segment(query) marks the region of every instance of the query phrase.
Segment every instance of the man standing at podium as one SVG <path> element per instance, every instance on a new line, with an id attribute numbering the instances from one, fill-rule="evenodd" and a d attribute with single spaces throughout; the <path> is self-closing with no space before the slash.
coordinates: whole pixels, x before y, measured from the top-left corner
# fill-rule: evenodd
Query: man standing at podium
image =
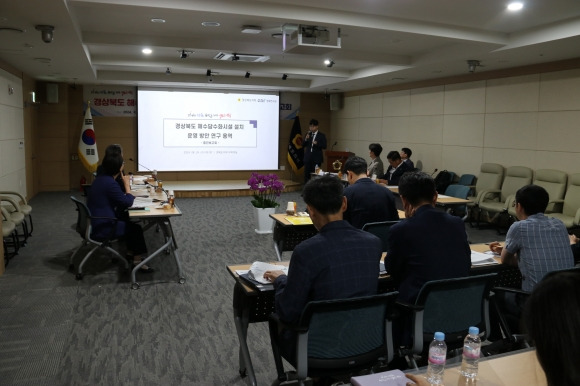
<path id="1" fill-rule="evenodd" d="M 327 146 L 326 138 L 324 134 L 318 131 L 318 121 L 315 119 L 311 119 L 309 123 L 309 130 L 305 137 L 303 145 L 304 151 L 304 183 L 308 182 L 312 173 L 315 171 L 316 164 L 320 167 L 323 162 L 323 154 L 322 152 Z"/>

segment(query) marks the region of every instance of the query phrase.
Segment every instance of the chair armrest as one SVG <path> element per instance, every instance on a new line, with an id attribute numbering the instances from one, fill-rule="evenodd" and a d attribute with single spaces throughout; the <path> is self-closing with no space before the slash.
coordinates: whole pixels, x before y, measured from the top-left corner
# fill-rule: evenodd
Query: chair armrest
<path id="1" fill-rule="evenodd" d="M 500 195 L 501 194 L 501 190 L 497 189 L 490 189 L 488 190 L 484 190 L 479 192 L 476 200 L 477 204 L 481 203 L 486 197 L 486 196 L 490 196 L 490 198 L 494 198 Z"/>
<path id="2" fill-rule="evenodd" d="M 116 232 L 116 225 L 119 221 L 119 219 L 115 217 L 99 216 L 90 216 L 89 218 L 90 220 L 97 219 L 108 220 L 112 220 L 113 222 L 112 226 L 111 227 L 111 233 L 107 240 L 112 240 L 116 238 L 115 234 Z"/>
<path id="3" fill-rule="evenodd" d="M 531 293 L 520 289 L 519 289 L 507 287 L 494 287 L 490 290 L 494 293 L 497 293 L 501 292 L 506 293 L 515 293 L 524 295 L 528 295 Z"/>
<path id="4" fill-rule="evenodd" d="M 275 313 L 271 313 L 269 317 L 269 322 L 275 322 L 277 325 L 279 330 L 283 329 L 298 332 L 304 332 L 308 331 L 307 325 L 306 327 L 302 327 L 296 324 L 283 322 L 279 317 L 279 315 Z"/>
<path id="5" fill-rule="evenodd" d="M 550 200 L 549 203 L 560 204 L 560 203 L 564 203 L 564 199 L 556 199 L 554 200 Z"/>
<path id="6" fill-rule="evenodd" d="M 15 211 L 20 212 L 21 212 L 20 206 L 18 202 L 12 197 L 5 195 L 1 195 L 0 198 L 1 201 L 5 201 L 11 204 Z"/>
<path id="7" fill-rule="evenodd" d="M 578 209 L 577 209 L 574 221 L 574 225 L 580 225 L 580 208 Z"/>
<path id="8" fill-rule="evenodd" d="M 412 304 L 398 300 L 394 303 L 396 308 L 404 313 L 409 313 L 423 310 L 424 306 Z"/>
<path id="9" fill-rule="evenodd" d="M 0 191 L 0 195 L 13 195 L 19 197 L 22 203 L 26 205 L 28 204 L 26 199 L 23 195 L 18 192 L 14 191 Z"/>

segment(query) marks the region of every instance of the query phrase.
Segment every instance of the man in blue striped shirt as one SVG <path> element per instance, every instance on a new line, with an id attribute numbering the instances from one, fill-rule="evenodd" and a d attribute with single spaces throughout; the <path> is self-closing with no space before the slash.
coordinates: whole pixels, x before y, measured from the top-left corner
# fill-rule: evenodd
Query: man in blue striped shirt
<path id="1" fill-rule="evenodd" d="M 539 281 L 549 272 L 573 267 L 573 256 L 570 246 L 569 237 L 565 225 L 558 219 L 546 217 L 544 213 L 549 201 L 549 196 L 545 189 L 536 185 L 528 185 L 521 188 L 516 192 L 515 209 L 519 221 L 513 224 L 507 232 L 504 249 L 496 243 L 490 244 L 490 248 L 501 255 L 502 264 L 518 266 L 522 275 L 522 290 L 530 292 Z"/>
<path id="2" fill-rule="evenodd" d="M 546 210 L 549 200 L 549 195 L 545 189 L 536 185 L 527 185 L 516 191 L 515 204 L 516 215 L 519 221 L 512 224 L 507 233 L 505 244 L 503 248 L 497 243 L 490 243 L 490 249 L 496 253 L 500 254 L 502 264 L 517 266 L 522 274 L 522 290 L 530 292 L 542 279 L 549 272 L 573 267 L 574 261 L 567 229 L 561 220 L 547 217 L 542 213 Z M 497 293 L 496 298 L 497 305 L 508 323 L 512 333 L 519 332 L 521 310 L 527 297 L 512 293 Z"/>

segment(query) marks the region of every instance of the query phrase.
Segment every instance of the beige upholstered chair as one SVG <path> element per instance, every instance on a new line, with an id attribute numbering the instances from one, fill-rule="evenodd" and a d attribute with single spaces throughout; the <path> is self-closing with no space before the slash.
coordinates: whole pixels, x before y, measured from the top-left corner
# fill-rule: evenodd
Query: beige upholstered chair
<path id="1" fill-rule="evenodd" d="M 481 198 L 481 194 L 485 191 L 500 190 L 503 179 L 504 172 L 504 168 L 502 165 L 494 163 L 483 163 L 480 168 L 480 172 L 477 178 L 476 186 L 472 190 L 467 198 L 471 202 L 467 204 L 467 209 L 465 217 L 469 219 L 470 226 L 472 225 L 471 221 L 474 214 L 478 215 L 477 204 Z"/>
<path id="2" fill-rule="evenodd" d="M 10 220 L 10 215 L 7 209 L 3 207 L 0 207 L 0 211 L 2 218 L 3 243 L 5 258 L 5 265 L 7 264 L 10 258 L 17 254 L 20 246 L 16 230 L 16 224 Z M 12 245 L 12 250 L 8 249 Z"/>
<path id="3" fill-rule="evenodd" d="M 550 169 L 541 169 L 535 171 L 535 175 L 533 184 L 543 187 L 548 192 L 550 201 L 546 210 L 546 213 L 557 212 L 561 213 L 564 201 L 564 197 L 566 192 L 566 187 L 568 179 L 568 175 L 562 171 Z M 512 203 L 516 200 L 514 195 L 508 204 L 508 212 L 512 217 L 516 218 L 515 208 Z"/>
<path id="4" fill-rule="evenodd" d="M 18 233 L 18 237 L 21 241 L 22 246 L 26 243 L 29 233 L 28 226 L 26 222 L 26 215 L 23 213 L 19 204 L 12 196 L 0 195 L 0 203 L 2 207 L 8 214 L 10 220 L 16 224 L 17 233 L 20 226 L 22 230 L 22 234 Z"/>
<path id="5" fill-rule="evenodd" d="M 501 191 L 500 190 L 504 174 L 504 168 L 502 165 L 493 163 L 482 163 L 475 187 L 471 195 L 466 198 L 473 202 L 467 205 L 470 206 L 475 206 L 479 201 L 483 192 Z"/>
<path id="6" fill-rule="evenodd" d="M 507 213 L 509 204 L 513 199 L 517 190 L 526 185 L 531 184 L 533 177 L 533 170 L 527 167 L 519 166 L 513 166 L 506 169 L 505 176 L 500 190 L 495 189 L 482 192 L 478 205 L 479 209 L 478 218 L 478 225 L 481 218 L 481 212 L 486 211 L 489 215 L 496 214 Z"/>
<path id="7" fill-rule="evenodd" d="M 555 212 L 546 214 L 547 216 L 557 218 L 563 221 L 567 228 L 572 228 L 580 226 L 580 173 L 569 175 L 569 182 L 566 191 L 563 204 L 562 212 L 560 213 Z"/>
<path id="8" fill-rule="evenodd" d="M 28 236 L 32 235 L 33 227 L 32 217 L 31 214 L 32 210 L 32 206 L 28 203 L 26 199 L 21 193 L 14 191 L 0 191 L 0 195 L 6 196 L 12 198 L 18 203 L 19 207 L 19 211 L 24 214 L 24 215 L 28 220 L 29 225 L 28 228 Z"/>

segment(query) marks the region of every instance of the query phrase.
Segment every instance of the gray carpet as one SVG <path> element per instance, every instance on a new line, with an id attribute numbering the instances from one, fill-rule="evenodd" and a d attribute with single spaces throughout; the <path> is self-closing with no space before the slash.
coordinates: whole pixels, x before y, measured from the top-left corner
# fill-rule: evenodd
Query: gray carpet
<path id="1" fill-rule="evenodd" d="M 151 261 L 156 273 L 138 275 L 140 290 L 130 290 L 129 276 L 106 256 L 92 261 L 87 267 L 84 279 L 78 282 L 68 268 L 70 256 L 80 244 L 80 238 L 74 230 L 76 214 L 69 192 L 45 192 L 29 201 L 33 207 L 34 233 L 20 253 L 11 260 L 4 275 L 0 276 L 0 385 L 159 385 L 245 385 L 247 381 L 238 375 L 238 343 L 233 321 L 232 302 L 233 280 L 226 271 L 225 265 L 276 259 L 271 235 L 259 235 L 254 232 L 254 221 L 249 197 L 180 199 L 176 201 L 184 215 L 172 220 L 186 281 L 183 285 L 177 283 L 177 271 L 175 263 L 164 255 Z M 266 324 L 251 324 L 249 330 L 250 350 L 259 385 L 269 385 L 275 377 Z M 493 229 L 476 230 L 465 225 L 472 243 L 503 239 Z M 282 194 L 277 212 L 282 212 L 287 201 L 296 201 L 300 210 L 306 208 L 298 192 Z M 151 229 L 145 234 L 151 251 L 161 244 L 161 234 Z M 288 260 L 290 253 L 285 251 L 283 257 Z"/>

